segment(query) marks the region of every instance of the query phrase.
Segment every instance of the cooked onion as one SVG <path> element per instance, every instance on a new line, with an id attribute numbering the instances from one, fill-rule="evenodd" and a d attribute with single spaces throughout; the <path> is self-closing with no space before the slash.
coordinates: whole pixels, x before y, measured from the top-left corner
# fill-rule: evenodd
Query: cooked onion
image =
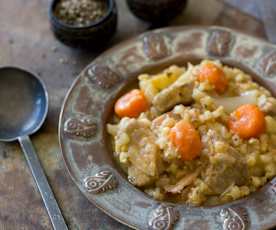
<path id="1" fill-rule="evenodd" d="M 214 101 L 217 106 L 223 106 L 225 111 L 229 113 L 230 113 L 240 106 L 246 104 L 257 104 L 257 92 L 252 90 L 253 91 L 249 91 L 239 96 L 233 97 L 228 97 L 214 98 Z"/>

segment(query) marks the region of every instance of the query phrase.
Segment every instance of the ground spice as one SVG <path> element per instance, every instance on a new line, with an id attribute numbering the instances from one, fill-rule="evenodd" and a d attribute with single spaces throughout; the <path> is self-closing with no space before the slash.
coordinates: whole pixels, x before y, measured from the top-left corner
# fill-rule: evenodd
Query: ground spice
<path id="1" fill-rule="evenodd" d="M 56 17 L 63 21 L 64 23 L 75 26 L 84 27 L 82 26 L 87 26 L 98 20 L 106 14 L 107 10 L 107 6 L 106 1 L 100 0 L 60 0 L 55 9 L 55 13 Z"/>

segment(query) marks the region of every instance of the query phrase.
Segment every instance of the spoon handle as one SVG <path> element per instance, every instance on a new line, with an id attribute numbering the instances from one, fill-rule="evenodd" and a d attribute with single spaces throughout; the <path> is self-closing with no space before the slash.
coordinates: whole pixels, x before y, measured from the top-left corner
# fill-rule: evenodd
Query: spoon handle
<path id="1" fill-rule="evenodd" d="M 54 229 L 57 230 L 68 230 L 61 212 L 58 205 L 56 201 L 53 193 L 49 185 L 38 158 L 34 149 L 31 141 L 29 137 L 28 136 L 24 136 L 19 138 L 20 145 L 23 150 L 24 154 L 32 174 L 38 187 L 46 208 Z"/>

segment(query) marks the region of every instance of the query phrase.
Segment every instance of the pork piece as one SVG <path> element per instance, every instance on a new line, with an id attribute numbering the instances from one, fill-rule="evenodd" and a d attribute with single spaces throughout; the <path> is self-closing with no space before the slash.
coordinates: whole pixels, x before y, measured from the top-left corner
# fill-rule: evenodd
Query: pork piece
<path id="1" fill-rule="evenodd" d="M 167 111 L 173 107 L 178 104 L 190 104 L 192 101 L 192 96 L 194 85 L 194 83 L 192 73 L 192 68 L 190 68 L 171 85 L 163 90 L 154 97 L 152 103 L 155 108 L 161 112 L 163 112 Z"/>
<path id="2" fill-rule="evenodd" d="M 240 155 L 234 148 L 230 147 L 228 153 L 218 153 L 215 157 L 215 162 L 210 165 L 207 169 L 205 175 L 204 174 L 205 179 L 204 181 L 214 193 L 214 195 L 223 193 L 230 185 L 234 184 L 239 186 L 243 185 L 247 182 L 248 178 L 248 170 L 246 162 L 242 159 Z"/>
<path id="3" fill-rule="evenodd" d="M 154 177 L 149 176 L 142 171 L 140 170 L 134 166 L 130 166 L 128 169 L 128 180 L 133 184 L 139 187 L 140 187 L 144 186 L 149 185 L 154 181 Z"/>
<path id="4" fill-rule="evenodd" d="M 144 186 L 154 181 L 158 176 L 162 167 L 161 166 L 160 150 L 155 143 L 155 137 L 150 128 L 151 122 L 145 119 L 137 119 L 123 118 L 119 125 L 119 129 L 117 135 L 120 135 L 120 133 L 126 133 L 129 137 L 128 149 L 130 165 L 128 169 L 129 178 L 132 183 L 138 186 Z"/>

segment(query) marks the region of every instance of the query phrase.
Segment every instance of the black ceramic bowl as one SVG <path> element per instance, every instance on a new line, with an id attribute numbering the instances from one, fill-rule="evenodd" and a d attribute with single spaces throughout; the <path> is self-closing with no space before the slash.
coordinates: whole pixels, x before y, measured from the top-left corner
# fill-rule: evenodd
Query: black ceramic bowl
<path id="1" fill-rule="evenodd" d="M 187 0 L 127 0 L 127 3 L 129 8 L 133 13 L 135 15 L 142 20 L 156 24 L 162 24 L 172 19 L 182 12 L 185 6 L 186 6 Z"/>
<path id="2" fill-rule="evenodd" d="M 117 8 L 115 0 L 106 0 L 108 8 L 106 13 L 103 17 L 98 20 L 87 26 L 74 26 L 67 24 L 61 20 L 55 15 L 54 11 L 57 4 L 60 0 L 53 0 L 50 5 L 49 12 L 49 17 L 52 30 L 57 38 L 65 44 L 73 47 L 82 48 L 86 48 L 94 50 L 98 50 L 102 48 L 111 38 L 114 34 L 116 30 L 117 24 Z"/>

